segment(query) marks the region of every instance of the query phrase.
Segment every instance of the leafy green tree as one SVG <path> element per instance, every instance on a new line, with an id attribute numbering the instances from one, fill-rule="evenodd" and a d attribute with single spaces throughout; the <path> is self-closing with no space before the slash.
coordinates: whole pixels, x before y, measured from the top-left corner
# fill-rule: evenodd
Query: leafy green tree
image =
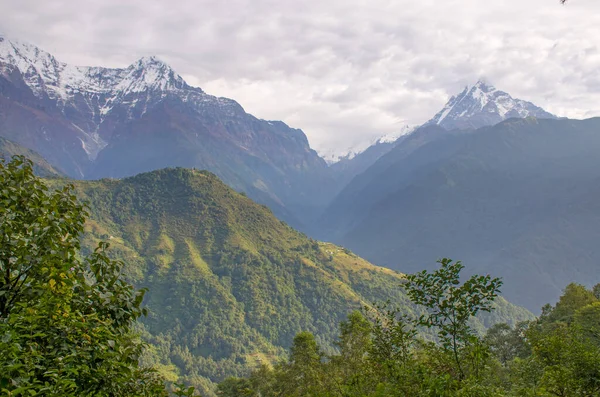
<path id="1" fill-rule="evenodd" d="M 599 283 L 595 285 L 592 290 L 593 295 L 600 301 L 600 283 Z"/>
<path id="2" fill-rule="evenodd" d="M 230 377 L 218 384 L 217 390 L 217 396 L 224 397 L 233 397 L 252 396 L 256 395 L 252 388 L 251 382 L 249 379 Z"/>
<path id="3" fill-rule="evenodd" d="M 340 352 L 339 356 L 350 368 L 355 367 L 359 368 L 363 362 L 371 348 L 372 344 L 371 337 L 372 326 L 365 317 L 358 311 L 354 311 L 348 316 L 348 320 L 340 323 L 340 336 L 339 340 L 336 344 Z"/>
<path id="4" fill-rule="evenodd" d="M 144 346 L 133 332 L 134 323 L 145 311 L 141 306 L 145 290 L 137 291 L 121 277 L 122 263 L 107 258 L 106 251 L 108 244 L 102 242 L 92 255 L 80 259 L 79 237 L 83 231 L 86 213 L 84 207 L 78 203 L 69 186 L 59 191 L 49 192 L 45 185 L 33 174 L 31 161 L 16 156 L 11 162 L 0 161 L 0 394 L 11 396 L 37 395 L 52 396 L 163 396 L 167 394 L 162 380 L 153 370 L 139 367 L 138 361 Z"/>
<path id="5" fill-rule="evenodd" d="M 424 271 L 407 276 L 407 282 L 405 288 L 410 298 L 414 303 L 424 306 L 428 312 L 419 318 L 417 324 L 428 328 L 435 327 L 440 341 L 443 348 L 452 354 L 460 380 L 465 378 L 465 370 L 461 350 L 474 341 L 474 333 L 469 324 L 469 319 L 482 311 L 488 312 L 492 310 L 492 303 L 498 295 L 502 282 L 499 278 L 493 278 L 489 276 L 472 276 L 461 285 L 460 278 L 460 272 L 464 267 L 460 261 L 454 262 L 450 259 L 445 258 L 438 261 L 440 268 L 431 273 Z"/>
<path id="6" fill-rule="evenodd" d="M 69 187 L 50 193 L 41 180 L 33 175 L 32 164 L 21 157 L 16 157 L 10 162 L 0 161 L 0 318 L 6 319 L 11 312 L 28 303 L 37 301 L 48 289 L 47 283 L 60 284 L 71 267 L 79 262 L 76 258 L 79 252 L 79 236 L 83 228 L 86 214 L 83 207 L 77 203 Z"/>
<path id="7" fill-rule="evenodd" d="M 328 364 L 329 376 L 326 377 L 326 381 L 330 383 L 330 389 L 336 390 L 338 394 L 345 395 L 366 394 L 373 383 L 371 377 L 372 372 L 370 363 L 368 361 L 368 356 L 372 348 L 372 339 L 371 335 L 372 329 L 371 323 L 358 311 L 354 311 L 348 316 L 348 320 L 341 323 L 339 341 L 335 343 L 339 350 L 339 355 L 332 356 Z"/>
<path id="8" fill-rule="evenodd" d="M 289 361 L 279 369 L 285 374 L 279 377 L 279 384 L 278 389 L 282 391 L 284 396 L 314 396 L 322 390 L 324 384 L 322 374 L 322 360 L 324 355 L 316 341 L 314 335 L 309 332 L 300 332 L 294 338 L 290 351 Z"/>
<path id="9" fill-rule="evenodd" d="M 560 322 L 569 324 L 573 321 L 576 311 L 588 305 L 598 301 L 593 292 L 589 290 L 582 285 L 574 283 L 570 283 L 565 289 L 557 304 L 553 308 L 549 308 L 541 317 L 541 321 L 548 324 Z"/>
<path id="10" fill-rule="evenodd" d="M 574 318 L 574 325 L 588 338 L 600 348 L 600 300 L 584 307 L 576 311 Z"/>
<path id="11" fill-rule="evenodd" d="M 600 348 L 584 336 L 580 329 L 561 323 L 549 331 L 542 328 L 532 328 L 528 335 L 532 345 L 534 359 L 543 367 L 540 382 L 541 386 L 553 395 L 566 397 L 585 396 L 598 396 L 600 392 Z"/>
<path id="12" fill-rule="evenodd" d="M 527 322 L 518 323 L 514 329 L 505 323 L 498 323 L 488 329 L 484 338 L 484 341 L 503 366 L 505 366 L 517 357 L 524 358 L 530 356 L 530 350 L 525 339 L 525 332 L 528 326 Z"/>

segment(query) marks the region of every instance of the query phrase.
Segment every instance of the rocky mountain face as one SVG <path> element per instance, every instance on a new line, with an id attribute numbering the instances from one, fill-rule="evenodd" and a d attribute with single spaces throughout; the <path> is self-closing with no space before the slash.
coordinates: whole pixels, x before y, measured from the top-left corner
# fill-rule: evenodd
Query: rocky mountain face
<path id="1" fill-rule="evenodd" d="M 52 164 L 72 177 L 83 179 L 110 177 L 118 178 L 168 166 L 180 166 L 211 170 L 236 189 L 244 191 L 261 203 L 267 204 L 282 218 L 297 226 L 303 223 L 299 215 L 308 216 L 330 196 L 334 185 L 326 163 L 311 149 L 303 132 L 289 127 L 282 122 L 261 120 L 249 114 L 235 101 L 210 95 L 199 88 L 189 86 L 170 66 L 154 57 L 141 58 L 127 68 L 117 69 L 72 66 L 59 61 L 50 54 L 32 45 L 0 37 L 0 135 L 40 153 Z"/>
<path id="2" fill-rule="evenodd" d="M 509 118 L 522 118 L 531 117 L 552 119 L 557 117 L 530 102 L 514 98 L 506 92 L 499 90 L 481 80 L 472 86 L 468 86 L 459 94 L 452 97 L 440 112 L 425 124 L 436 124 L 448 130 L 457 129 L 476 129 L 481 127 L 494 125 Z"/>
<path id="3" fill-rule="evenodd" d="M 353 163 L 356 165 L 366 165 L 365 168 L 356 173 L 327 207 L 311 231 L 321 239 L 339 241 L 343 236 L 363 219 L 368 216 L 370 208 L 380 199 L 398 188 L 406 178 L 417 177 L 416 168 L 429 163 L 434 156 L 423 156 L 407 166 L 395 166 L 408 157 L 413 156 L 416 151 L 426 144 L 439 140 L 444 142 L 452 135 L 458 134 L 458 131 L 450 132 L 436 125 L 427 125 L 400 137 L 395 142 L 387 143 L 386 153 L 377 158 L 371 158 L 371 165 Z M 372 150 L 376 150 L 378 146 L 376 145 L 364 152 L 365 156 Z M 441 150 L 451 151 L 454 146 L 450 145 Z"/>

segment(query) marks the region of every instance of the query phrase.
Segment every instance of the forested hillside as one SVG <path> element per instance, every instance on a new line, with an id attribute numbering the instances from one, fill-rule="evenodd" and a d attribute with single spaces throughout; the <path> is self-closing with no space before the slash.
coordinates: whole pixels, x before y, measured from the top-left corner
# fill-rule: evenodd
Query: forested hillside
<path id="1" fill-rule="evenodd" d="M 197 386 L 205 393 L 212 393 L 212 383 L 233 375 L 242 375 L 258 363 L 270 363 L 283 356 L 297 333 L 303 331 L 313 332 L 326 351 L 332 351 L 338 325 L 351 311 L 373 303 L 389 300 L 407 314 L 416 314 L 400 284 L 403 278 L 401 273 L 374 266 L 343 248 L 310 239 L 275 218 L 269 210 L 226 186 L 211 173 L 180 168 L 156 171 L 121 180 L 75 181 L 77 194 L 91 206 L 83 246 L 92 249 L 100 239 L 109 241 L 111 255 L 124 261 L 127 276 L 136 286 L 149 288 L 146 299 L 149 316 L 143 320 L 145 336 L 154 345 L 147 361 L 158 366 L 170 379 L 179 379 Z M 480 330 L 498 321 L 517 322 L 531 317 L 527 311 L 500 300 L 499 309 L 493 316 L 482 317 L 474 326 Z"/>
<path id="2" fill-rule="evenodd" d="M 428 309 L 428 314 L 418 319 L 410 319 L 392 310 L 375 313 L 354 311 L 340 326 L 338 353 L 327 355 L 312 334 L 304 332 L 296 336 L 288 358 L 272 368 L 262 367 L 246 378 L 230 378 L 219 384 L 219 395 L 226 397 L 263 397 L 288 396 L 343 397 L 350 396 L 373 397 L 437 396 L 454 397 L 520 397 L 525 396 L 548 397 L 557 396 L 570 397 L 585 396 L 594 397 L 600 395 L 600 283 L 591 290 L 577 284 L 568 284 L 556 306 L 546 305 L 539 319 L 515 325 L 497 324 L 489 329 L 484 337 L 476 335 L 466 324 L 463 314 L 489 307 L 496 280 L 476 277 L 461 284 L 458 280 L 461 265 L 442 260 L 440 268 L 430 273 L 420 273 L 411 278 L 407 288 L 412 299 Z M 416 327 L 433 327 L 438 331 L 440 343 L 427 342 L 417 336 Z"/>

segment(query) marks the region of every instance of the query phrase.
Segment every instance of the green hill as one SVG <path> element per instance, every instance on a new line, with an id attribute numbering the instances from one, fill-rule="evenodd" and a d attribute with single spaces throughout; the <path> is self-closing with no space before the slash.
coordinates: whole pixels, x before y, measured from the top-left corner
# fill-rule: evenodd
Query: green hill
<path id="1" fill-rule="evenodd" d="M 148 287 L 147 302 L 150 314 L 144 321 L 144 333 L 154 346 L 147 362 L 156 364 L 169 376 L 200 386 L 209 395 L 213 383 L 231 375 L 241 375 L 260 362 L 271 362 L 283 355 L 299 331 L 313 331 L 319 342 L 330 349 L 338 331 L 338 325 L 350 311 L 369 303 L 390 300 L 409 313 L 414 310 L 399 285 L 402 274 L 388 269 L 378 268 L 342 248 L 310 239 L 275 218 L 269 210 L 228 187 L 211 173 L 179 168 L 156 171 L 121 180 L 80 181 L 74 182 L 79 195 L 90 204 L 91 212 L 83 245 L 90 250 L 101 238 L 111 243 L 112 254 L 125 262 L 128 275 L 138 287 Z M 498 321 L 512 322 L 530 318 L 530 313 L 501 300 L 497 314 L 477 322 L 479 327 Z"/>

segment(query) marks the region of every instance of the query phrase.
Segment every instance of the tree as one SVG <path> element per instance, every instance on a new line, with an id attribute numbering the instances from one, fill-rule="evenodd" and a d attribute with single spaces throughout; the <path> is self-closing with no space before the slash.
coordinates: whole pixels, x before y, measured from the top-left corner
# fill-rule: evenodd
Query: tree
<path id="1" fill-rule="evenodd" d="M 52 193 L 33 173 L 31 162 L 22 157 L 14 157 L 11 162 L 0 161 L 0 336 L 0 394 L 10 396 L 33 395 L 64 396 L 163 396 L 167 394 L 162 379 L 151 369 L 139 367 L 138 362 L 144 346 L 133 332 L 135 321 L 146 312 L 141 306 L 145 290 L 138 290 L 124 281 L 121 274 L 122 263 L 109 259 L 106 253 L 109 244 L 101 243 L 93 254 L 85 258 L 80 257 L 79 237 L 83 231 L 86 214 L 85 208 L 76 201 L 71 185 Z"/>
<path id="2" fill-rule="evenodd" d="M 562 323 L 549 330 L 544 330 L 540 328 L 532 328 L 528 335 L 532 345 L 533 357 L 542 367 L 541 385 L 553 395 L 560 396 L 598 396 L 600 392 L 600 349 L 576 327 Z"/>
<path id="3" fill-rule="evenodd" d="M 15 157 L 10 163 L 0 162 L 0 244 L 0 318 L 5 319 L 14 308 L 37 300 L 48 289 L 44 282 L 59 283 L 64 279 L 59 274 L 68 274 L 70 268 L 77 264 L 76 256 L 79 252 L 79 235 L 83 229 L 86 214 L 84 208 L 77 203 L 68 186 L 61 191 L 49 193 L 41 180 L 33 175 L 32 164 L 21 157 Z"/>
<path id="4" fill-rule="evenodd" d="M 348 315 L 347 321 L 341 322 L 339 340 L 335 343 L 340 353 L 329 357 L 329 362 L 325 364 L 324 370 L 328 373 L 325 379 L 326 389 L 335 390 L 335 395 L 347 396 L 356 394 L 367 395 L 373 382 L 372 379 L 372 367 L 368 361 L 368 357 L 372 344 L 371 330 L 372 330 L 370 322 L 359 311 L 355 311 Z"/>
<path id="5" fill-rule="evenodd" d="M 413 357 L 412 349 L 415 342 L 416 330 L 411 320 L 404 315 L 400 315 L 400 310 L 394 308 L 390 308 L 390 302 L 380 305 L 364 309 L 371 323 L 371 340 L 368 357 L 370 366 L 378 368 L 377 375 L 380 381 L 405 383 L 406 367 L 411 361 Z"/>
<path id="6" fill-rule="evenodd" d="M 592 292 L 595 297 L 600 301 L 600 283 L 597 284 L 593 286 L 595 287 L 592 288 Z"/>
<path id="7" fill-rule="evenodd" d="M 411 301 L 426 308 L 428 312 L 418 319 L 417 324 L 429 328 L 435 327 L 442 346 L 446 350 L 452 353 L 460 381 L 465 378 L 465 370 L 461 353 L 462 349 L 475 341 L 473 331 L 469 325 L 469 319 L 481 311 L 491 312 L 493 302 L 498 295 L 502 282 L 499 278 L 491 278 L 491 276 L 472 276 L 461 285 L 460 280 L 460 272 L 464 267 L 460 261 L 454 262 L 450 259 L 445 258 L 438 261 L 441 267 L 432 273 L 425 271 L 407 276 L 405 288 Z"/>
<path id="8" fill-rule="evenodd" d="M 581 330 L 582 334 L 588 338 L 600 348 L 600 300 L 577 310 L 574 317 L 574 325 Z"/>
<path id="9" fill-rule="evenodd" d="M 323 354 L 312 333 L 308 332 L 300 332 L 294 338 L 290 351 L 289 363 L 285 366 L 287 374 L 282 379 L 284 383 L 282 389 L 286 391 L 283 395 L 296 396 L 310 396 L 315 392 L 320 390 L 322 386 L 321 377 L 322 371 L 322 362 Z"/>
<path id="10" fill-rule="evenodd" d="M 563 294 L 555 306 L 548 309 L 541 318 L 542 322 L 549 323 L 553 323 L 562 322 L 570 324 L 573 321 L 576 311 L 588 305 L 598 301 L 593 292 L 589 290 L 582 285 L 574 283 L 571 283 L 564 289 Z"/>
<path id="11" fill-rule="evenodd" d="M 514 329 L 505 323 L 498 323 L 487 330 L 484 341 L 503 366 L 505 366 L 517 357 L 524 358 L 528 357 L 530 352 L 525 340 L 525 332 L 529 323 L 518 323 Z"/>

